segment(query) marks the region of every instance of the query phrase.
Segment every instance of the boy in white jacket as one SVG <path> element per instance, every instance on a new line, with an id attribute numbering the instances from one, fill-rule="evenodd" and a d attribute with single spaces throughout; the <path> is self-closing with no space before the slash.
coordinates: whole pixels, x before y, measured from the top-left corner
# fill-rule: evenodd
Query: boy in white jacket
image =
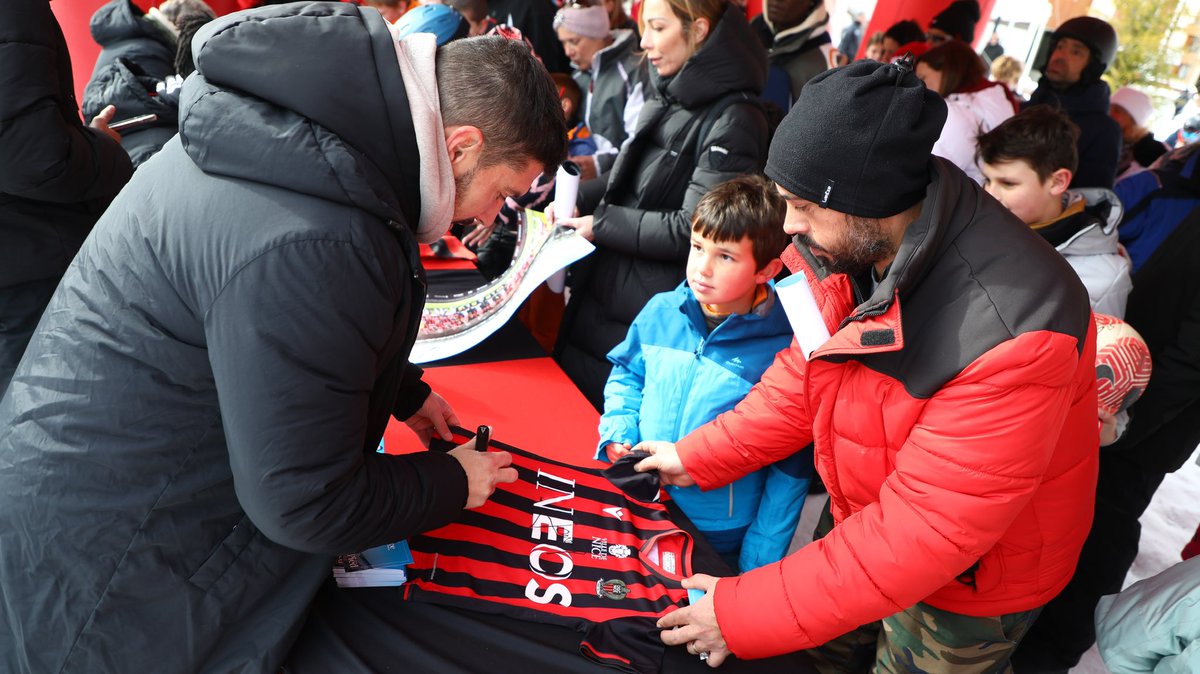
<path id="1" fill-rule="evenodd" d="M 1031 107 L 978 137 L 978 162 L 985 179 L 984 188 L 1024 222 L 1038 232 L 1062 254 L 1079 276 L 1087 290 L 1093 311 L 1124 318 L 1127 297 L 1132 287 L 1130 260 L 1118 241 L 1117 227 L 1123 211 L 1119 199 L 1108 189 L 1094 188 L 1071 191 L 1067 190 L 1078 164 L 1076 145 L 1079 130 L 1062 111 L 1043 105 Z"/>

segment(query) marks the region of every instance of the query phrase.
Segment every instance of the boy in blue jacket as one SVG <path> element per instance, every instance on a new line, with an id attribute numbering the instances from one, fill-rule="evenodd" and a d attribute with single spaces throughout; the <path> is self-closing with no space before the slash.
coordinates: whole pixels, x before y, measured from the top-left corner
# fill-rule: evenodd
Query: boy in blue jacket
<path id="1" fill-rule="evenodd" d="M 615 461 L 643 440 L 675 441 L 739 403 L 771 363 L 776 353 L 789 345 L 794 334 L 770 282 L 783 266 L 777 255 L 789 244 L 782 227 L 786 206 L 769 182 L 760 176 L 742 176 L 713 187 L 700 201 L 694 211 L 686 281 L 673 291 L 657 294 L 636 317 L 625 340 L 607 355 L 614 366 L 604 390 L 605 401 L 596 459 Z M 696 487 L 664 487 L 722 557 L 742 573 L 784 557 L 797 524 L 813 466 L 810 449 L 749 475 L 721 489 L 703 493 Z"/>

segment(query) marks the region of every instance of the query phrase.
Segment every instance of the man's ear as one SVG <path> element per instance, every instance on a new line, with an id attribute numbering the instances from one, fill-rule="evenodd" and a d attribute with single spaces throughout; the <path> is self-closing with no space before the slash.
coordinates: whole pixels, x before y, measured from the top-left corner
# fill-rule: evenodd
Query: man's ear
<path id="1" fill-rule="evenodd" d="M 483 151 L 483 136 L 481 131 L 476 127 L 468 125 L 449 126 L 445 130 L 446 143 L 453 174 L 457 178 L 462 177 L 477 166 Z"/>
<path id="2" fill-rule="evenodd" d="M 1050 193 L 1054 196 L 1060 196 L 1067 191 L 1073 177 L 1073 172 L 1069 169 L 1064 167 L 1056 170 L 1049 176 L 1050 184 Z"/>
<path id="3" fill-rule="evenodd" d="M 780 258 L 774 258 L 769 262 L 760 270 L 756 273 L 755 277 L 756 283 L 763 284 L 777 276 L 782 269 L 783 264 Z"/>

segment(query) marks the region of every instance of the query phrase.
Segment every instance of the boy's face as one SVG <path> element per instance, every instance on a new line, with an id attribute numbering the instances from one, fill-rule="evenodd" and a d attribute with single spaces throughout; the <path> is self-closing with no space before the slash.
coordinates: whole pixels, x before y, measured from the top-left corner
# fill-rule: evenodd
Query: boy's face
<path id="1" fill-rule="evenodd" d="M 1044 181 L 1040 179 L 1036 171 L 1024 160 L 1013 160 L 994 163 L 980 162 L 980 167 L 985 179 L 984 186 L 986 191 L 994 197 L 1026 224 L 1035 225 L 1057 217 L 1062 211 L 1062 196 L 1070 182 L 1070 170 L 1064 169 L 1054 172 Z M 1063 172 L 1066 176 L 1064 183 Z"/>
<path id="2" fill-rule="evenodd" d="M 687 264 L 687 278 L 689 286 L 700 303 L 713 305 L 718 312 L 746 313 L 751 309 L 757 286 L 767 282 L 774 274 L 769 263 L 763 270 L 758 270 L 749 236 L 735 242 L 715 242 L 693 230 L 691 237 L 691 247 Z"/>

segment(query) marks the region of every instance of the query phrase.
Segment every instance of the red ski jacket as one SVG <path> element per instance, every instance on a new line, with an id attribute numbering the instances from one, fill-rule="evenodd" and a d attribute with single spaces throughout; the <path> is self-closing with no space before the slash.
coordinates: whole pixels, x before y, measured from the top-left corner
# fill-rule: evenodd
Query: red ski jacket
<path id="1" fill-rule="evenodd" d="M 796 342 L 782 353 L 740 405 L 676 444 L 685 468 L 703 489 L 714 488 L 815 442 L 816 465 L 828 488 L 836 526 L 830 534 L 779 562 L 718 583 L 714 598 L 718 621 L 731 651 L 741 658 L 757 658 L 811 647 L 923 601 L 941 609 L 972 616 L 993 616 L 1039 608 L 1069 581 L 1092 519 L 1098 452 L 1094 333 L 1086 290 L 1060 255 L 952 165 L 935 157 L 922 214 L 909 228 L 885 278 L 865 301 L 846 275 L 825 273 L 808 251 L 789 248 L 790 256 L 809 281 L 833 337 L 806 361 Z"/>

